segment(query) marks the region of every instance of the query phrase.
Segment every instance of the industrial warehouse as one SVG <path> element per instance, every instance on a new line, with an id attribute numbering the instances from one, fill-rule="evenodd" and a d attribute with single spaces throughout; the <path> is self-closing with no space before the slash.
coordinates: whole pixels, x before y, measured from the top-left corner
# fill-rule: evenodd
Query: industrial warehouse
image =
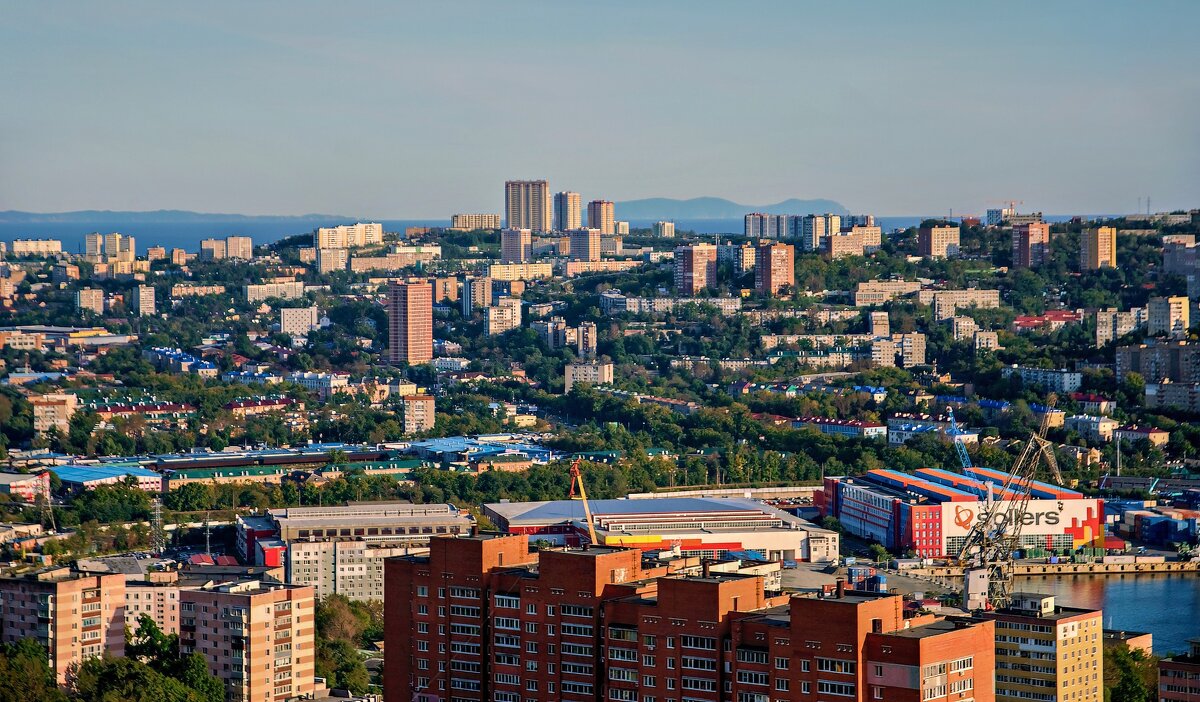
<path id="1" fill-rule="evenodd" d="M 595 543 L 610 546 L 628 546 L 647 551 L 678 549 L 682 555 L 719 558 L 733 551 L 753 552 L 766 559 L 824 562 L 837 559 L 839 545 L 838 534 L 782 511 L 753 500 L 738 498 L 652 498 L 590 500 L 591 522 Z M 585 504 L 581 499 L 543 502 L 495 503 L 484 505 L 484 514 L 506 533 L 527 535 L 532 540 L 544 540 L 558 545 L 578 546 L 590 539 Z"/>
<path id="2" fill-rule="evenodd" d="M 980 505 L 989 496 L 1000 503 L 1000 512 L 1010 513 L 1018 508 L 1021 495 L 1003 487 L 1009 474 L 988 468 L 972 467 L 970 476 L 931 468 L 919 469 L 910 474 L 892 470 L 872 470 L 859 477 L 830 477 L 825 479 L 824 490 L 814 496 L 823 516 L 835 516 L 849 534 L 876 541 L 896 552 L 910 552 L 921 558 L 937 558 L 957 555 L 981 513 Z M 1062 553 L 1085 547 L 1104 546 L 1103 500 L 1085 497 L 1082 493 L 1033 480 L 1019 486 L 1028 488 L 1029 498 L 1021 519 L 1021 546 L 1035 553 L 1039 551 Z"/>

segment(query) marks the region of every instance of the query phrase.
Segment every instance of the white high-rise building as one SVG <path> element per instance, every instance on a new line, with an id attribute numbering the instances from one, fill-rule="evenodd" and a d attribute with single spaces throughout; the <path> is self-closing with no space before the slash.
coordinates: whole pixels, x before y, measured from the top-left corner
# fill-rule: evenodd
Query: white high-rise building
<path id="1" fill-rule="evenodd" d="M 383 243 L 383 228 L 381 223 L 357 223 L 353 225 L 342 225 L 330 228 L 318 228 L 314 233 L 314 245 L 317 249 L 328 248 L 354 248 L 374 245 Z"/>
<path id="2" fill-rule="evenodd" d="M 841 231 L 841 215 L 829 214 L 823 215 L 808 215 L 803 218 L 800 231 L 801 249 L 809 251 L 820 251 L 825 239 L 832 235 Z"/>
<path id="3" fill-rule="evenodd" d="M 654 236 L 669 238 L 673 238 L 675 235 L 675 225 L 673 222 L 663 221 L 654 223 L 653 228 L 653 232 Z"/>

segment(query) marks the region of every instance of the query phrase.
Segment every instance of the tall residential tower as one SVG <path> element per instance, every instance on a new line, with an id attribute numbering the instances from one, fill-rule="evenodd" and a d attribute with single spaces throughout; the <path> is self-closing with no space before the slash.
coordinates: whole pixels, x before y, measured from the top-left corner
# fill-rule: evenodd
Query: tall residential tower
<path id="1" fill-rule="evenodd" d="M 535 232 L 545 232 L 552 231 L 552 217 L 551 196 L 547 180 L 533 180 L 531 181 L 505 181 L 505 227 L 517 229 L 529 229 Z"/>

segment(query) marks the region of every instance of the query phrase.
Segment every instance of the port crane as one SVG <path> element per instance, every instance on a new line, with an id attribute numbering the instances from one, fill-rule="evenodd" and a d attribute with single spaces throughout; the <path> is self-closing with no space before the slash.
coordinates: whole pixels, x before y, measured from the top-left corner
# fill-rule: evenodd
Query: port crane
<path id="1" fill-rule="evenodd" d="M 599 544 L 594 527 L 592 515 L 586 494 L 582 473 L 580 469 L 581 458 L 576 457 L 573 462 L 570 468 L 571 483 L 569 497 L 572 500 L 577 499 L 581 500 L 584 511 L 586 523 L 590 540 L 593 545 Z M 575 496 L 576 486 L 578 484 L 579 498 Z"/>
<path id="2" fill-rule="evenodd" d="M 968 592 L 973 581 L 982 578 L 986 581 L 987 607 L 1000 608 L 1008 605 L 1012 596 L 1014 553 L 1021 545 L 1021 532 L 1039 465 L 1044 463 L 1056 484 L 1063 485 L 1063 480 L 1053 449 L 1053 443 L 1045 438 L 1054 401 L 1052 395 L 1038 428 L 1032 432 L 997 491 L 990 481 L 978 481 L 986 484 L 987 492 L 977 509 L 978 513 L 957 556 L 958 563 L 965 567 L 964 607 L 968 606 Z M 951 418 L 951 434 L 966 476 L 979 480 L 972 467 L 956 422 Z"/>

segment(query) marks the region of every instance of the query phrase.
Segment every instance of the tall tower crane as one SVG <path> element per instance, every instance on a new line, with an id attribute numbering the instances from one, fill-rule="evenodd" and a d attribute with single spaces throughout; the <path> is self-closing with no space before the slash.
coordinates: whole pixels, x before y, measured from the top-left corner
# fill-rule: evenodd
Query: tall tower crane
<path id="1" fill-rule="evenodd" d="M 594 527 L 592 515 L 587 497 L 582 474 L 579 467 L 581 459 L 576 456 L 570 468 L 571 483 L 569 495 L 570 499 L 579 499 L 582 501 L 590 542 L 594 545 L 599 543 Z M 575 494 L 576 485 L 577 483 L 580 497 L 576 498 Z"/>
<path id="2" fill-rule="evenodd" d="M 1014 553 L 1021 545 L 1021 533 L 1039 464 L 1044 462 L 1054 481 L 1060 485 L 1064 482 L 1053 451 L 1053 444 L 1045 437 L 1054 400 L 1052 395 L 1038 429 L 1032 433 L 999 488 L 999 499 L 994 499 L 992 486 L 988 485 L 988 495 L 979 503 L 977 519 L 967 535 L 958 555 L 958 562 L 966 568 L 966 589 L 982 574 L 986 578 L 988 607 L 1001 608 L 1010 604 L 1013 586 Z M 963 605 L 967 605 L 967 594 L 964 590 Z M 964 470 L 970 477 L 974 477 L 964 466 Z"/>

